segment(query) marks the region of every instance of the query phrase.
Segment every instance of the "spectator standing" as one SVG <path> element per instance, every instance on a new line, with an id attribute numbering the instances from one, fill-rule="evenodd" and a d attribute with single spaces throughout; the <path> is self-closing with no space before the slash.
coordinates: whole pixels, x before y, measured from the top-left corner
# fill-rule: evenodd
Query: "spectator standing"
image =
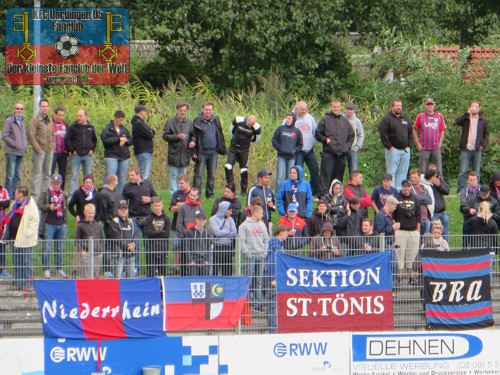
<path id="1" fill-rule="evenodd" d="M 330 185 L 329 193 L 321 199 L 329 203 L 330 207 L 328 213 L 331 219 L 334 229 L 337 223 L 339 210 L 343 207 L 344 209 L 348 203 L 345 196 L 344 191 L 343 183 L 341 181 L 334 179 Z"/>
<path id="2" fill-rule="evenodd" d="M 258 182 L 249 190 L 247 198 L 247 206 L 251 206 L 251 203 L 254 197 L 260 197 L 265 206 L 263 210 L 263 215 L 262 219 L 266 225 L 268 236 L 271 232 L 272 222 L 272 212 L 276 211 L 275 204 L 275 197 L 270 187 L 270 177 L 269 177 L 272 173 L 265 170 L 260 170 L 257 175 Z"/>
<path id="3" fill-rule="evenodd" d="M 208 231 L 205 227 L 206 221 L 206 217 L 204 213 L 200 212 L 195 215 L 195 225 L 191 227 L 187 230 L 185 235 L 186 253 L 186 266 L 187 270 L 186 274 L 190 276 L 207 276 L 211 275 L 212 262 L 211 251 L 211 242 Z"/>
<path id="4" fill-rule="evenodd" d="M 76 223 L 84 218 L 84 207 L 91 202 L 94 206 L 94 215 L 93 220 L 100 222 L 102 204 L 100 195 L 94 186 L 94 180 L 92 175 L 86 175 L 83 180 L 83 185 L 73 193 L 68 204 L 68 209 L 71 214 L 75 217 Z"/>
<path id="5" fill-rule="evenodd" d="M 431 157 L 436 165 L 438 173 L 442 173 L 441 148 L 443 143 L 446 126 L 445 120 L 442 114 L 434 111 L 435 105 L 435 101 L 429 97 L 425 101 L 425 111 L 417 115 L 414 125 L 413 132 L 413 137 L 419 153 L 419 167 L 421 171 L 425 170 Z"/>
<path id="6" fill-rule="evenodd" d="M 370 218 L 366 217 L 362 219 L 361 226 L 361 233 L 360 244 L 359 248 L 362 254 L 363 251 L 367 253 L 374 252 L 379 252 L 381 248 L 380 243 L 380 236 L 374 230 L 374 221 Z"/>
<path id="7" fill-rule="evenodd" d="M 432 221 L 440 220 L 442 227 L 443 234 L 446 238 L 449 233 L 449 217 L 446 211 L 446 205 L 445 196 L 449 195 L 450 189 L 444 179 L 442 175 L 438 174 L 437 170 L 435 169 L 435 165 L 429 163 L 429 167 L 424 174 L 425 180 L 429 182 L 433 193 L 434 203 L 434 211 L 432 217 Z"/>
<path id="8" fill-rule="evenodd" d="M 497 171 L 494 171 L 491 177 L 490 184 L 489 183 L 490 188 L 491 196 L 497 200 L 498 201 L 500 201 L 500 170 L 495 170 Z"/>
<path id="9" fill-rule="evenodd" d="M 310 182 L 313 195 L 317 196 L 319 192 L 319 165 L 314 151 L 314 147 L 316 143 L 315 134 L 318 125 L 313 116 L 308 113 L 308 107 L 307 103 L 303 101 L 298 101 L 294 110 L 296 117 L 295 127 L 302 133 L 302 139 L 303 145 L 301 150 L 296 153 L 295 164 L 303 167 L 305 162 L 310 174 Z"/>
<path id="10" fill-rule="evenodd" d="M 470 230 L 470 234 L 474 235 L 470 242 L 470 249 L 487 249 L 492 250 L 497 248 L 499 229 L 496 222 L 493 218 L 493 214 L 490 210 L 490 205 L 485 200 L 479 204 L 477 213 L 475 215 L 468 219 L 468 223 Z"/>
<path id="11" fill-rule="evenodd" d="M 421 172 L 418 168 L 410 169 L 410 181 L 412 185 L 412 191 L 414 195 L 418 200 L 420 205 L 420 213 L 421 217 L 420 224 L 420 234 L 429 233 L 430 231 L 430 222 L 432 218 L 433 208 L 433 197 L 429 194 L 431 194 L 432 190 L 426 188 L 421 182 Z M 429 208 L 430 204 L 432 207 L 432 212 Z"/>
<path id="12" fill-rule="evenodd" d="M 331 219 L 327 211 L 331 207 L 328 203 L 320 199 L 316 208 L 311 216 L 307 220 L 307 225 L 310 238 L 320 234 L 324 224 L 327 222 L 331 223 Z"/>
<path id="13" fill-rule="evenodd" d="M 257 205 L 250 208 L 251 216 L 244 221 L 239 228 L 240 240 L 240 248 L 244 258 L 242 261 L 243 270 L 245 275 L 251 278 L 249 294 L 254 310 L 258 312 L 264 312 L 263 305 L 263 297 L 262 293 L 264 278 L 264 270 L 267 253 L 269 238 L 266 226 L 262 220 L 263 211 L 262 207 Z"/>
<path id="14" fill-rule="evenodd" d="M 226 162 L 225 168 L 226 180 L 227 184 L 234 183 L 233 167 L 236 162 L 239 162 L 240 174 L 240 190 L 242 196 L 246 195 L 248 187 L 249 149 L 251 145 L 255 145 L 260 141 L 261 133 L 261 126 L 256 122 L 256 118 L 253 114 L 246 117 L 237 116 L 233 121 L 231 127 L 231 132 L 232 136 Z"/>
<path id="15" fill-rule="evenodd" d="M 40 192 L 48 189 L 51 181 L 51 172 L 52 160 L 54 148 L 54 144 L 52 124 L 48 114 L 49 112 L 49 102 L 45 99 L 41 99 L 39 103 L 39 111 L 37 115 L 31 119 L 29 125 L 28 138 L 33 148 L 32 153 L 31 191 L 31 193 L 35 201 L 39 198 Z"/>
<path id="16" fill-rule="evenodd" d="M 409 277 L 408 281 L 412 286 L 416 282 L 413 277 L 413 263 L 418 253 L 420 241 L 420 223 L 421 219 L 420 208 L 420 203 L 418 199 L 412 192 L 412 183 L 408 180 L 402 180 L 402 190 L 396 199 L 401 202 L 397 207 L 393 214 L 394 221 L 400 224 L 395 233 L 395 241 L 397 249 L 398 267 L 398 283 L 402 286 L 405 266 Z"/>
<path id="17" fill-rule="evenodd" d="M 232 210 L 230 202 L 225 201 L 221 201 L 218 206 L 218 211 L 209 219 L 209 231 L 213 246 L 213 266 L 212 275 L 216 276 L 219 275 L 219 270 L 222 276 L 232 276 L 235 242 L 237 232 L 236 225 L 232 217 Z"/>
<path id="18" fill-rule="evenodd" d="M 93 154 L 97 145 L 97 136 L 94 126 L 87 121 L 87 112 L 82 109 L 77 112 L 77 120 L 68 129 L 65 140 L 66 149 L 71 156 L 70 163 L 70 175 L 68 192 L 68 196 L 72 196 L 76 188 L 80 166 L 82 166 L 83 174 L 85 176 L 91 175 L 93 163 Z"/>
<path id="19" fill-rule="evenodd" d="M 194 141 L 192 144 L 190 141 L 192 133 L 192 121 L 186 118 L 188 108 L 188 104 L 184 102 L 179 102 L 176 106 L 176 115 L 166 121 L 163 133 L 163 138 L 168 144 L 168 151 L 169 187 L 171 198 L 179 188 L 177 183 L 179 176 L 186 173 L 190 162 L 191 152 L 190 148 L 194 147 Z"/>
<path id="20" fill-rule="evenodd" d="M 118 179 L 118 183 L 117 190 L 121 193 L 125 184 L 126 177 L 130 162 L 130 152 L 128 148 L 133 144 L 129 130 L 123 125 L 125 114 L 122 110 L 116 110 L 112 119 L 104 129 L 101 134 L 101 138 L 104 148 L 104 157 L 105 171 L 106 175 L 113 174 L 117 175 Z"/>
<path id="21" fill-rule="evenodd" d="M 295 203 L 298 209 L 298 216 L 305 220 L 311 216 L 312 212 L 313 201 L 312 190 L 309 182 L 304 179 L 303 174 L 303 170 L 301 166 L 292 166 L 289 172 L 290 178 L 283 183 L 277 197 L 278 205 L 278 210 L 281 216 L 286 214 L 286 209 L 291 203 Z"/>
<path id="22" fill-rule="evenodd" d="M 84 206 L 84 218 L 76 223 L 75 234 L 76 251 L 74 264 L 81 278 L 88 278 L 92 275 L 89 272 L 90 258 L 89 249 L 89 242 L 92 240 L 94 244 L 94 277 L 99 277 L 102 260 L 102 243 L 104 238 L 102 228 L 97 221 L 94 220 L 96 212 L 95 204 L 89 203 Z"/>
<path id="23" fill-rule="evenodd" d="M 348 120 L 352 127 L 354 132 L 355 136 L 351 149 L 347 152 L 346 156 L 348 168 L 349 175 L 351 175 L 354 170 L 358 170 L 358 153 L 362 146 L 364 142 L 364 130 L 363 125 L 360 119 L 356 116 L 354 103 L 348 102 L 345 107 L 345 111 L 342 115 Z"/>
<path id="24" fill-rule="evenodd" d="M 135 252 L 136 244 L 134 229 L 134 225 L 131 219 L 128 218 L 128 205 L 125 200 L 121 200 L 118 204 L 117 212 L 117 216 L 112 220 L 108 230 L 108 238 L 112 240 L 111 255 L 111 262 L 113 269 L 112 273 L 117 279 L 134 277 L 136 265 L 135 260 L 136 256 Z"/>
<path id="25" fill-rule="evenodd" d="M 343 177 L 346 165 L 346 155 L 353 145 L 355 136 L 354 130 L 349 122 L 341 113 L 341 105 L 339 100 L 331 100 L 331 111 L 327 113 L 320 121 L 315 134 L 316 140 L 323 143 L 323 149 L 320 172 L 320 194 L 325 195 L 328 191 L 328 187 L 335 178 L 343 183 Z"/>
<path id="26" fill-rule="evenodd" d="M 132 139 L 134 150 L 134 154 L 137 160 L 143 181 L 149 179 L 152 156 L 154 148 L 154 143 L 153 139 L 155 135 L 155 131 L 145 122 L 147 111 L 146 107 L 142 105 L 137 105 L 134 110 L 135 114 L 131 119 L 132 129 Z"/>
<path id="27" fill-rule="evenodd" d="M 193 185 L 201 192 L 202 181 L 205 168 L 207 169 L 207 175 L 205 196 L 209 199 L 214 197 L 215 178 L 218 160 L 218 154 L 222 155 L 226 155 L 227 151 L 219 117 L 213 115 L 214 106 L 213 102 L 205 102 L 202 108 L 202 112 L 197 116 L 193 122 L 193 133 L 191 137 L 192 144 L 195 148 L 192 156 L 195 160 L 194 174 L 195 173 Z"/>
<path id="28" fill-rule="evenodd" d="M 103 224 L 103 230 L 106 240 L 111 240 L 109 229 L 114 218 L 118 217 L 118 205 L 122 198 L 121 191 L 118 191 L 118 177 L 114 174 L 108 174 L 106 177 L 106 184 L 99 190 L 99 194 L 101 203 L 100 216 L 100 220 Z M 105 241 L 105 249 L 103 257 L 104 277 L 112 277 L 113 275 L 110 265 L 110 259 L 113 246 L 113 241 Z"/>
<path id="29" fill-rule="evenodd" d="M 61 189 L 65 189 L 67 166 L 68 155 L 65 144 L 65 139 L 67 131 L 67 125 L 64 119 L 65 115 L 65 111 L 62 107 L 57 107 L 54 112 L 54 115 L 52 121 L 52 130 L 54 138 L 54 150 L 52 160 L 51 175 L 55 174 L 56 168 L 57 167 L 58 174 L 62 175 L 62 182 Z"/>
<path id="30" fill-rule="evenodd" d="M 229 183 L 225 186 L 223 196 L 216 198 L 213 203 L 211 212 L 211 216 L 213 216 L 217 213 L 219 209 L 219 205 L 222 201 L 226 201 L 230 203 L 231 214 L 231 218 L 232 218 L 236 226 L 238 226 L 242 220 L 239 218 L 242 213 L 242 205 L 239 199 L 237 198 L 235 190 L 236 190 L 234 183 Z"/>
<path id="31" fill-rule="evenodd" d="M 10 202 L 9 195 L 6 189 L 0 185 L 0 238 L 2 238 L 4 233 L 4 224 L 3 219 L 6 214 L 5 210 L 10 206 Z M 13 277 L 7 270 L 6 267 L 6 244 L 0 241 L 0 278 L 8 279 Z"/>
<path id="32" fill-rule="evenodd" d="M 186 174 L 180 174 L 177 180 L 177 184 L 179 189 L 171 196 L 170 206 L 169 208 L 173 215 L 171 227 L 172 229 L 172 238 L 173 236 L 172 245 L 173 259 L 174 273 L 180 274 L 180 268 L 181 255 L 180 253 L 182 249 L 177 231 L 177 219 L 180 208 L 183 205 L 191 190 L 189 180 L 189 176 Z"/>
<path id="33" fill-rule="evenodd" d="M 20 185 L 22 180 L 23 164 L 23 159 L 28 145 L 26 129 L 26 124 L 23 116 L 25 107 L 23 103 L 16 103 L 14 107 L 14 113 L 6 117 L 4 124 L 2 134 L 2 138 L 4 142 L 6 163 L 5 188 L 11 196 L 14 196 L 14 188 Z"/>
<path id="34" fill-rule="evenodd" d="M 147 277 L 163 276 L 167 276 L 167 254 L 169 246 L 169 239 L 171 228 L 171 223 L 170 219 L 163 210 L 163 203 L 160 197 L 156 196 L 152 198 L 153 207 L 153 211 L 147 218 L 145 224 L 145 232 L 148 239 L 146 242 L 146 273 Z"/>
<path id="35" fill-rule="evenodd" d="M 371 195 L 372 205 L 373 211 L 374 209 L 375 214 L 379 212 L 382 208 L 389 197 L 394 197 L 399 194 L 398 190 L 392 185 L 393 176 L 389 173 L 385 173 L 382 177 L 382 184 L 377 186 L 373 191 Z"/>
<path id="36" fill-rule="evenodd" d="M 340 209 L 338 213 L 338 220 L 336 226 L 336 232 L 342 243 L 350 250 L 350 255 L 356 255 L 352 252 L 357 249 L 357 242 L 355 237 L 361 236 L 361 221 L 363 218 L 363 214 L 360 208 L 361 199 L 354 195 L 348 199 L 348 204 Z"/>
<path id="37" fill-rule="evenodd" d="M 348 183 L 344 190 L 344 194 L 348 200 L 352 196 L 357 196 L 360 200 L 360 212 L 364 217 L 368 217 L 368 208 L 371 207 L 373 203 L 368 192 L 362 187 L 363 181 L 363 176 L 362 172 L 358 170 L 354 170 L 351 174 L 351 179 Z"/>
<path id="38" fill-rule="evenodd" d="M 21 290 L 32 291 L 32 286 L 28 284 L 33 278 L 33 249 L 38 243 L 39 213 L 36 204 L 33 198 L 29 196 L 28 187 L 20 185 L 14 189 L 14 200 L 7 215 L 2 220 L 4 227 L 4 233 L 2 239 L 2 243 L 8 241 L 12 247 L 12 257 L 14 268 L 14 280 L 12 290 Z"/>
<path id="39" fill-rule="evenodd" d="M 43 246 L 42 263 L 44 270 L 44 278 L 51 279 L 50 264 L 50 254 L 53 246 L 54 249 L 55 263 L 58 276 L 62 278 L 68 278 L 63 269 L 63 257 L 64 243 L 67 233 L 67 196 L 61 188 L 62 182 L 62 177 L 59 173 L 51 176 L 51 183 L 49 188 L 41 192 L 38 201 L 38 206 L 42 214 L 41 219 L 40 232 L 43 236 L 44 242 Z"/>
<path id="40" fill-rule="evenodd" d="M 412 128 L 409 119 L 402 113 L 403 105 L 402 100 L 394 100 L 391 107 L 391 111 L 383 119 L 379 127 L 380 138 L 385 148 L 386 170 L 394 177 L 393 186 L 400 189 L 402 180 L 406 178 L 408 172 L 411 156 L 412 134 Z"/>
<path id="41" fill-rule="evenodd" d="M 459 147 L 461 151 L 460 158 L 460 170 L 458 178 L 457 190 L 458 194 L 465 186 L 467 172 L 472 161 L 472 169 L 477 173 L 478 183 L 480 182 L 480 172 L 482 157 L 482 152 L 486 147 L 488 142 L 489 132 L 488 123 L 480 113 L 480 106 L 478 102 L 472 101 L 466 113 L 457 118 L 454 122 L 462 128 L 459 143 Z"/>
<path id="42" fill-rule="evenodd" d="M 478 176 L 475 171 L 470 171 L 467 176 L 467 184 L 465 188 L 461 190 L 459 194 L 460 206 L 460 211 L 463 216 L 463 249 L 467 248 L 470 242 L 470 230 L 468 222 L 468 219 L 476 215 L 477 211 L 477 207 L 475 206 L 476 198 L 479 193 Z"/>
<path id="43" fill-rule="evenodd" d="M 273 134 L 272 143 L 273 148 L 277 151 L 276 183 L 276 196 L 280 192 L 283 181 L 289 177 L 288 171 L 295 165 L 295 159 L 296 155 L 303 147 L 302 133 L 299 129 L 295 127 L 296 117 L 294 113 L 290 112 L 285 115 L 285 124 L 278 127 Z"/>

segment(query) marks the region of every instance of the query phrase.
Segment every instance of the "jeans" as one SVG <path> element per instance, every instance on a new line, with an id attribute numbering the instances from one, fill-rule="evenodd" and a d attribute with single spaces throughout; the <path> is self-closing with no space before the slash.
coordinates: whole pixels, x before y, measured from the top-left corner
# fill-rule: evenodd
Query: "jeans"
<path id="1" fill-rule="evenodd" d="M 82 166 L 82 171 L 84 176 L 92 173 L 93 160 L 91 155 L 87 155 L 81 156 L 77 154 L 72 154 L 70 161 L 70 176 L 69 183 L 68 196 L 71 197 L 76 188 L 80 166 Z"/>
<path id="2" fill-rule="evenodd" d="M 310 173 L 310 182 L 312 190 L 312 193 L 315 197 L 319 192 L 319 165 L 315 154 L 313 149 L 308 152 L 301 151 L 296 154 L 295 165 L 303 166 L 304 162 L 308 168 Z"/>
<path id="3" fill-rule="evenodd" d="M 131 218 L 132 222 L 134 226 L 134 239 L 136 240 L 135 253 L 135 264 L 139 265 L 140 259 L 140 245 L 141 233 L 144 240 L 147 238 L 146 234 L 142 226 L 140 226 L 136 219 L 137 218 Z"/>
<path id="4" fill-rule="evenodd" d="M 117 159 L 113 158 L 104 158 L 105 171 L 105 175 L 113 174 L 117 175 L 118 179 L 118 183 L 117 188 L 120 193 L 122 192 L 124 184 L 126 179 L 127 173 L 130 163 L 130 159 L 122 160 Z M 103 184 L 107 184 L 106 183 L 105 179 Z"/>
<path id="5" fill-rule="evenodd" d="M 277 333 L 277 328 L 276 305 L 276 288 L 271 285 L 267 291 L 267 303 L 266 310 L 268 329 L 269 333 Z"/>
<path id="6" fill-rule="evenodd" d="M 125 278 L 130 278 L 134 277 L 135 269 L 135 264 L 136 264 L 134 256 L 129 256 L 125 257 L 120 255 L 120 256 L 111 256 L 112 267 L 113 271 L 112 272 L 114 277 L 118 279 Z"/>
<path id="7" fill-rule="evenodd" d="M 401 150 L 394 148 L 392 151 L 385 149 L 386 166 L 387 172 L 393 176 L 393 180 L 392 185 L 401 190 L 401 184 L 403 180 L 407 178 L 409 165 L 411 156 L 411 149 L 407 148 L 403 150 Z"/>
<path id="8" fill-rule="evenodd" d="M 33 279 L 33 247 L 15 247 L 12 242 L 12 254 L 14 269 L 14 275 L 15 277 L 14 284 L 17 288 L 22 289 L 28 286 L 28 282 Z"/>
<path id="9" fill-rule="evenodd" d="M 216 171 L 218 160 L 218 154 L 215 152 L 211 154 L 198 154 L 198 160 L 197 158 L 195 169 L 194 186 L 199 189 L 200 195 L 204 169 L 207 168 L 207 175 L 205 197 L 210 198 L 214 196 L 215 179 Z"/>
<path id="10" fill-rule="evenodd" d="M 258 256 L 245 257 L 244 258 L 244 272 L 245 276 L 248 276 L 256 280 L 255 281 L 256 290 L 250 287 L 249 294 L 251 297 L 250 299 L 253 303 L 253 308 L 260 308 L 262 305 L 262 293 L 264 273 L 265 258 Z M 255 282 L 252 280 L 251 279 L 251 286 Z"/>
<path id="11" fill-rule="evenodd" d="M 20 185 L 22 180 L 23 164 L 23 156 L 20 156 L 12 154 L 7 153 L 5 154 L 6 164 L 6 174 L 5 187 L 8 192 L 10 197 L 13 198 L 14 196 L 14 190 L 16 186 Z"/>
<path id="12" fill-rule="evenodd" d="M 457 192 L 460 192 L 466 185 L 466 177 L 471 161 L 472 163 L 472 167 L 473 171 L 477 172 L 478 176 L 478 183 L 480 186 L 480 171 L 482 156 L 482 151 L 480 150 L 472 151 L 468 150 L 464 151 L 462 149 L 460 156 L 460 170 L 458 178 Z"/>
<path id="13" fill-rule="evenodd" d="M 46 223 L 44 230 L 44 239 L 42 261 L 43 268 L 46 270 L 50 270 L 50 253 L 52 248 L 52 244 L 54 244 L 55 264 L 57 270 L 62 270 L 62 260 L 64 244 L 64 240 L 66 239 L 67 231 L 67 226 L 65 225 L 59 226 Z"/>
<path id="14" fill-rule="evenodd" d="M 184 174 L 186 174 L 188 169 L 187 167 L 178 167 L 169 165 L 169 188 L 171 198 L 172 196 L 178 189 L 178 179 L 179 175 Z"/>
<path id="15" fill-rule="evenodd" d="M 430 220 L 428 219 L 422 219 L 421 222 L 420 230 L 420 234 L 423 235 L 425 233 L 430 233 Z"/>
<path id="16" fill-rule="evenodd" d="M 1 272 L 5 269 L 6 263 L 6 246 L 4 243 L 0 243 L 0 272 Z"/>
<path id="17" fill-rule="evenodd" d="M 358 170 L 358 151 L 355 151 L 351 149 L 351 150 L 348 151 L 346 155 L 348 169 L 349 175 L 350 176 L 353 170 Z"/>
<path id="18" fill-rule="evenodd" d="M 31 185 L 30 189 L 31 191 L 31 195 L 36 201 L 42 191 L 46 191 L 50 186 L 53 151 L 47 152 L 43 152 L 38 153 L 33 150 L 32 153 L 32 162 Z"/>
<path id="19" fill-rule="evenodd" d="M 446 212 L 443 212 L 439 213 L 434 213 L 432 220 L 440 220 L 443 227 L 443 238 L 444 236 L 445 240 L 449 233 L 449 217 Z"/>
<path id="20" fill-rule="evenodd" d="M 68 155 L 65 153 L 54 153 L 52 159 L 51 175 L 55 173 L 56 167 L 57 166 L 58 173 L 62 176 L 62 182 L 61 189 L 64 190 L 66 178 L 66 174 L 67 166 Z"/>
<path id="21" fill-rule="evenodd" d="M 137 155 L 136 156 L 136 157 L 139 167 L 141 174 L 142 180 L 147 179 L 149 178 L 151 165 L 152 155 L 151 153 L 142 153 Z"/>
<path id="22" fill-rule="evenodd" d="M 289 178 L 289 169 L 295 165 L 295 159 L 287 159 L 279 156 L 277 157 L 276 180 L 276 188 L 275 192 L 276 196 L 279 195 L 282 183 L 287 179 Z"/>

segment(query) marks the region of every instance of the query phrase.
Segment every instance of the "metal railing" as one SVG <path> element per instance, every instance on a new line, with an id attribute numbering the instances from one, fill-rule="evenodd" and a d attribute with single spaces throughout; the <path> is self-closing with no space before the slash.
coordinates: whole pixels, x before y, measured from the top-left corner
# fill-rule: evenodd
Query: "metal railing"
<path id="1" fill-rule="evenodd" d="M 274 289 L 268 282 L 266 260 L 257 265 L 241 253 L 239 239 L 235 238 L 226 245 L 207 239 L 188 240 L 172 239 L 136 239 L 133 249 L 126 246 L 131 241 L 117 240 L 41 240 L 32 248 L 15 248 L 11 242 L 0 245 L 0 336 L 37 336 L 42 334 L 36 297 L 32 288 L 34 279 L 124 278 L 167 276 L 253 275 L 249 291 L 250 305 L 244 310 L 241 322 L 236 330 L 222 330 L 217 333 L 255 333 L 270 332 L 269 324 L 273 324 L 272 317 L 275 306 L 270 302 Z M 420 260 L 418 256 L 410 266 L 398 264 L 397 251 L 393 245 L 393 239 L 378 235 L 371 237 L 333 237 L 325 240 L 320 237 L 306 238 L 289 238 L 284 242 L 285 253 L 324 259 L 346 257 L 380 251 L 391 251 L 391 268 L 393 273 L 394 319 L 396 330 L 406 330 L 425 329 Z M 457 251 L 488 247 L 492 250 L 492 278 L 493 302 L 496 322 L 500 324 L 500 299 L 497 292 L 500 288 L 500 270 L 494 254 L 497 249 L 498 237 L 478 236 L 447 236 L 450 251 Z M 422 245 L 422 239 L 419 247 L 432 248 L 434 241 Z M 205 334 L 210 332 L 182 332 L 174 334 Z"/>

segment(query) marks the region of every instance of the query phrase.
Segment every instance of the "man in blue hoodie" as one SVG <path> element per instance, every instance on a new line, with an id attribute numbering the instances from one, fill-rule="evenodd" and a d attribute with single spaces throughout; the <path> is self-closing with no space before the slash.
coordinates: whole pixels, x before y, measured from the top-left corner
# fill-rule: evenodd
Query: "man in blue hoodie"
<path id="1" fill-rule="evenodd" d="M 272 140 L 272 145 L 277 151 L 276 185 L 276 196 L 280 191 L 283 181 L 288 177 L 288 172 L 293 165 L 295 165 L 296 154 L 302 150 L 303 144 L 302 134 L 300 130 L 295 127 L 296 116 L 293 112 L 286 113 L 285 124 L 278 127 L 275 131 Z"/>
<path id="2" fill-rule="evenodd" d="M 218 210 L 209 220 L 209 229 L 210 237 L 213 238 L 213 270 L 212 275 L 217 276 L 221 270 L 221 276 L 232 276 L 233 260 L 235 246 L 235 241 L 237 233 L 236 225 L 234 221 L 231 217 L 232 213 L 231 203 L 227 201 L 221 201 L 218 206 Z"/>
<path id="3" fill-rule="evenodd" d="M 303 175 L 303 168 L 300 166 L 294 166 L 290 168 L 290 178 L 283 183 L 280 191 L 277 197 L 279 214 L 283 217 L 286 213 L 286 209 L 290 203 L 295 203 L 298 207 L 298 216 L 304 219 L 304 220 L 308 218 L 312 215 L 312 207 L 313 199 L 311 186 L 308 181 L 304 180 Z"/>

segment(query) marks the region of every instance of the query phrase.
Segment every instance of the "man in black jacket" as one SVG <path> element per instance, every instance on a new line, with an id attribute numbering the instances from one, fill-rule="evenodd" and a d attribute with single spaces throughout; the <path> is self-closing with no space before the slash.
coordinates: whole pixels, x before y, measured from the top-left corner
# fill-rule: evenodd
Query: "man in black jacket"
<path id="1" fill-rule="evenodd" d="M 77 112 L 77 120 L 68 129 L 65 139 L 66 150 L 71 155 L 70 164 L 70 175 L 68 191 L 68 196 L 71 196 L 76 189 L 79 170 L 80 166 L 82 166 L 84 176 L 92 174 L 93 157 L 92 159 L 97 143 L 97 137 L 95 129 L 87 120 L 87 112 L 82 109 Z"/>
<path id="2" fill-rule="evenodd" d="M 461 151 L 460 160 L 460 170 L 458 178 L 457 190 L 458 194 L 466 185 L 466 177 L 471 161 L 474 170 L 478 176 L 478 183 L 480 183 L 480 171 L 482 156 L 482 152 L 488 143 L 489 131 L 488 123 L 480 114 L 480 106 L 478 102 L 474 101 L 470 104 L 469 110 L 455 120 L 456 124 L 462 127 L 462 130 L 459 141 L 459 147 Z"/>
<path id="3" fill-rule="evenodd" d="M 140 170 L 142 178 L 145 180 L 149 178 L 153 149 L 154 145 L 153 140 L 155 133 L 153 129 L 146 124 L 145 119 L 147 111 L 146 107 L 142 105 L 137 105 L 135 108 L 135 115 L 131 118 L 132 130 L 132 136 L 134 151 Z"/>
<path id="4" fill-rule="evenodd" d="M 168 157 L 169 179 L 169 189 L 171 197 L 178 189 L 177 180 L 179 176 L 186 173 L 190 162 L 191 152 L 190 148 L 194 148 L 194 142 L 190 142 L 193 122 L 185 117 L 188 109 L 188 104 L 184 102 L 179 102 L 176 106 L 176 115 L 165 122 L 163 138 L 168 144 Z"/>
<path id="5" fill-rule="evenodd" d="M 130 162 L 130 152 L 128 148 L 132 145 L 131 135 L 123 123 L 126 114 L 120 110 L 114 112 L 114 119 L 105 127 L 100 136 L 104 147 L 104 157 L 105 171 L 106 175 L 113 174 L 117 175 L 118 179 L 118 191 L 121 192 L 125 183 L 126 177 Z"/>
<path id="6" fill-rule="evenodd" d="M 201 196 L 201 188 L 204 170 L 207 169 L 207 177 L 205 194 L 206 198 L 213 198 L 214 194 L 215 178 L 218 160 L 218 154 L 225 155 L 227 151 L 220 121 L 218 117 L 213 115 L 214 102 L 205 102 L 202 107 L 202 111 L 193 122 L 193 134 L 191 137 L 195 150 L 192 156 L 195 161 L 194 173 L 195 173 L 193 186 L 199 189 Z"/>
<path id="7" fill-rule="evenodd" d="M 346 165 L 346 154 L 351 148 L 354 141 L 355 135 L 354 131 L 348 120 L 342 116 L 340 100 L 331 100 L 331 112 L 326 113 L 319 123 L 315 135 L 317 141 L 323 143 L 323 151 L 321 160 L 320 175 L 320 196 L 326 195 L 330 186 L 331 181 L 335 179 L 343 182 L 343 177 Z"/>
<path id="8" fill-rule="evenodd" d="M 156 196 L 153 199 L 153 211 L 146 219 L 144 229 L 148 239 L 146 242 L 146 277 L 165 276 L 167 275 L 167 255 L 169 244 L 168 237 L 169 239 L 171 228 L 171 223 L 170 219 L 163 210 L 163 203 L 160 197 Z"/>
<path id="9" fill-rule="evenodd" d="M 385 148 L 386 170 L 394 177 L 393 184 L 397 189 L 401 188 L 401 181 L 407 178 L 411 154 L 411 150 L 413 134 L 412 126 L 408 118 L 402 112 L 403 105 L 401 100 L 394 100 L 391 107 L 391 111 L 383 119 L 379 126 L 380 138 Z"/>
<path id="10" fill-rule="evenodd" d="M 118 216 L 118 205 L 121 199 L 122 201 L 121 190 L 118 192 L 118 177 L 114 174 L 108 174 L 106 177 L 106 182 L 104 186 L 99 189 L 99 193 L 101 201 L 101 221 L 103 224 L 103 229 L 106 240 L 111 239 L 109 230 L 112 220 Z M 112 247 L 112 243 L 109 241 L 105 241 L 105 251 L 103 261 L 104 277 L 113 277 L 112 271 L 109 266 L 110 264 L 110 255 Z"/>

